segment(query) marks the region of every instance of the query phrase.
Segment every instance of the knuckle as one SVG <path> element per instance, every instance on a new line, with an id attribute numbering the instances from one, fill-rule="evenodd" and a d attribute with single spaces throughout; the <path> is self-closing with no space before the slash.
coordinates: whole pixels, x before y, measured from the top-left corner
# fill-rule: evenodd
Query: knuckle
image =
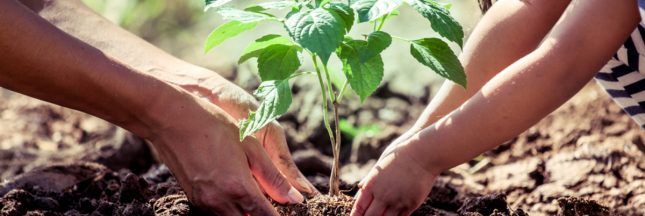
<path id="1" fill-rule="evenodd" d="M 268 177 L 270 178 L 269 180 L 271 184 L 277 187 L 279 188 L 277 189 L 281 189 L 288 190 L 282 192 L 286 192 L 290 189 L 289 184 L 285 177 L 279 172 L 274 172 Z"/>
<path id="2" fill-rule="evenodd" d="M 214 209 L 212 210 L 218 209 L 219 205 L 220 207 L 223 201 L 220 196 L 214 192 L 210 191 L 198 190 L 199 191 L 195 191 L 192 198 L 192 202 L 199 208 L 204 209 Z"/>
<path id="3" fill-rule="evenodd" d="M 247 196 L 247 191 L 240 185 L 238 186 L 233 186 L 226 189 L 226 192 L 225 192 L 228 197 L 232 199 L 242 199 Z"/>
<path id="4" fill-rule="evenodd" d="M 245 186 L 246 186 L 244 179 L 245 178 L 231 176 L 231 177 L 219 179 L 219 181 L 213 182 L 219 189 L 219 196 L 227 197 L 227 199 L 233 199 L 245 197 L 248 194 Z"/>
<path id="5" fill-rule="evenodd" d="M 397 204 L 395 204 L 395 208 L 399 210 L 401 212 L 405 212 L 411 209 L 415 209 L 415 208 L 422 203 L 419 202 L 414 200 L 408 199 L 399 199 L 399 202 L 393 202 Z"/>
<path id="6" fill-rule="evenodd" d="M 246 212 L 257 212 L 261 209 L 260 208 L 259 204 L 260 202 L 252 198 L 244 198 L 240 200 L 240 207 Z"/>

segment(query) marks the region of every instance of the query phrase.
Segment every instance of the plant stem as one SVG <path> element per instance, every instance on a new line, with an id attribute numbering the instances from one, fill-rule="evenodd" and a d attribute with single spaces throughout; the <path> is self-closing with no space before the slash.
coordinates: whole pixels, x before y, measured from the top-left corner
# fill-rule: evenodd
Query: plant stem
<path id="1" fill-rule="evenodd" d="M 331 128 L 328 119 L 326 124 L 327 130 L 330 134 L 332 150 L 332 153 L 334 157 L 331 167 L 331 174 L 329 177 L 329 196 L 335 196 L 340 195 L 340 141 L 340 133 L 338 113 L 338 105 L 336 102 L 336 96 L 333 87 L 330 74 L 326 64 L 323 64 L 323 69 L 325 72 L 325 76 L 327 79 L 327 90 L 329 90 L 329 98 L 332 103 L 334 112 L 334 124 L 336 135 L 332 135 Z M 314 66 L 318 72 L 319 70 L 318 63 L 318 59 L 314 58 Z M 321 85 L 324 85 L 320 73 L 318 78 Z M 327 106 L 328 105 L 324 105 L 326 110 Z M 327 110 L 324 111 L 327 113 Z"/>
<path id="2" fill-rule="evenodd" d="M 341 103 L 339 102 L 341 102 L 344 95 L 344 93 L 349 84 L 349 82 L 350 81 L 346 80 L 345 81 L 336 98 L 335 102 L 339 104 Z"/>
<path id="3" fill-rule="evenodd" d="M 310 74 L 312 75 L 316 72 L 310 71 L 306 71 L 302 72 L 298 72 L 294 73 L 291 75 L 290 75 L 288 79 L 290 79 L 298 77 L 304 75 L 310 75 Z"/>
<path id="4" fill-rule="evenodd" d="M 392 35 L 391 37 L 395 39 L 401 40 L 407 42 L 411 42 L 411 40 L 404 38 Z"/>
<path id="5" fill-rule="evenodd" d="M 330 73 L 326 64 L 323 64 L 323 68 L 325 73 L 328 86 L 328 90 L 329 92 L 330 98 L 332 102 L 336 100 L 335 93 L 334 95 L 333 89 L 333 85 L 331 78 Z"/>
<path id="6" fill-rule="evenodd" d="M 390 14 L 389 12 L 388 14 L 387 14 L 382 18 L 381 22 L 376 31 L 380 31 L 384 25 L 386 21 Z"/>
<path id="7" fill-rule="evenodd" d="M 333 106 L 334 117 L 335 117 L 334 121 L 336 136 L 335 142 L 333 146 L 333 151 L 334 159 L 332 168 L 332 172 L 330 178 L 330 183 L 329 196 L 335 196 L 340 195 L 340 189 L 339 191 L 340 181 L 339 177 L 340 169 L 340 157 L 341 137 L 339 123 L 340 120 L 338 110 L 338 104 L 335 100 L 332 104 Z"/>
<path id="8" fill-rule="evenodd" d="M 334 134 L 332 131 L 329 120 L 328 111 L 328 99 L 327 92 L 325 87 L 320 69 L 318 65 L 318 61 L 317 60 L 316 55 L 311 55 L 315 70 L 316 70 L 317 75 L 322 94 L 323 100 L 323 118 L 324 124 L 330 138 L 330 140 L 333 147 L 336 143 L 335 139 Z M 330 178 L 330 183 L 331 181 L 334 178 Z"/>
<path id="9" fill-rule="evenodd" d="M 340 170 L 340 147 L 341 141 L 340 134 L 339 121 L 338 108 L 338 104 L 336 100 L 336 95 L 334 94 L 332 82 L 331 78 L 330 73 L 326 64 L 323 64 L 323 68 L 326 76 L 330 98 L 333 106 L 334 116 L 334 120 L 335 138 L 332 144 L 333 159 L 332 168 L 332 172 L 330 176 L 330 183 L 329 196 L 336 196 L 340 194 L 339 186 L 340 186 L 339 174 Z"/>

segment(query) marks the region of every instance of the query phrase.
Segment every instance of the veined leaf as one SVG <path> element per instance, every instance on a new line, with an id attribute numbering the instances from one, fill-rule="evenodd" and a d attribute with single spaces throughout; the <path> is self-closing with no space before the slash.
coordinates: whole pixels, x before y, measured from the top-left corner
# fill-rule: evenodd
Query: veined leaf
<path id="1" fill-rule="evenodd" d="M 206 11 L 212 8 L 217 8 L 227 3 L 233 1 L 231 0 L 205 0 L 205 4 L 204 11 Z"/>
<path id="2" fill-rule="evenodd" d="M 324 65 L 327 63 L 331 55 L 340 44 L 342 41 L 345 31 L 342 19 L 337 15 L 323 8 L 317 8 L 309 11 L 302 11 L 292 14 L 287 20 L 285 24 L 287 30 L 292 38 L 304 48 L 318 55 L 322 60 Z"/>
<path id="3" fill-rule="evenodd" d="M 384 70 L 384 65 L 381 56 L 378 54 L 365 61 L 360 61 L 360 55 L 368 50 L 368 42 L 360 40 L 346 40 L 342 45 L 338 53 L 343 65 L 343 71 L 353 90 L 358 94 L 362 102 L 373 93 L 378 87 L 382 81 Z"/>
<path id="4" fill-rule="evenodd" d="M 254 112 L 249 113 L 248 118 L 240 123 L 240 140 L 242 141 L 244 138 L 253 134 L 288 111 L 288 109 L 292 102 L 292 95 L 288 80 L 275 80 L 262 83 L 256 92 L 256 96 L 261 97 L 262 100 L 257 110 Z"/>
<path id="5" fill-rule="evenodd" d="M 359 23 L 373 21 L 383 16 L 396 10 L 403 2 L 403 0 L 359 0 L 352 4 L 352 8 L 358 13 Z"/>
<path id="6" fill-rule="evenodd" d="M 463 42 L 464 34 L 463 30 L 461 26 L 450 14 L 448 10 L 441 6 L 436 3 L 425 0 L 406 0 L 412 7 L 427 19 L 431 22 L 431 26 L 433 30 L 443 37 L 458 44 L 461 47 L 463 47 Z"/>
<path id="7" fill-rule="evenodd" d="M 256 40 L 252 43 L 244 50 L 242 55 L 238 61 L 238 65 L 253 57 L 258 57 L 265 48 L 272 45 L 279 44 L 290 46 L 298 46 L 289 39 L 280 35 L 271 34 L 273 35 L 266 35 Z"/>
<path id="8" fill-rule="evenodd" d="M 258 58 L 258 65 L 260 77 L 264 81 L 288 79 L 290 75 L 294 73 L 299 68 L 301 64 L 298 54 L 302 49 L 298 46 L 291 46 L 279 44 L 274 44 L 263 49 Z"/>
<path id="9" fill-rule="evenodd" d="M 219 26 L 210 33 L 206 41 L 204 48 L 204 53 L 209 52 L 213 48 L 219 45 L 223 42 L 228 39 L 236 36 L 243 32 L 254 28 L 257 26 L 257 22 L 253 22 L 245 23 L 237 21 L 230 21 L 230 22 L 223 24 Z"/>
<path id="10" fill-rule="evenodd" d="M 459 60 L 447 43 L 438 38 L 424 38 L 412 42 L 411 47 L 411 54 L 421 63 L 427 66 L 441 76 L 458 84 L 465 88 L 467 85 L 467 81 L 464 69 Z"/>
<path id="11" fill-rule="evenodd" d="M 285 0 L 283 1 L 265 2 L 254 5 L 245 9 L 247 11 L 259 12 L 274 9 L 280 10 L 283 9 L 290 8 L 297 5 L 299 3 L 292 1 L 287 1 Z"/>
<path id="12" fill-rule="evenodd" d="M 352 8 L 345 4 L 339 3 L 330 3 L 329 9 L 336 13 L 337 15 L 341 17 L 344 23 L 345 28 L 346 32 L 349 32 L 352 28 L 354 24 L 355 19 L 355 15 L 352 9 Z"/>
<path id="13" fill-rule="evenodd" d="M 361 62 L 367 61 L 375 56 L 379 55 L 387 48 L 391 45 L 392 41 L 392 37 L 388 33 L 381 31 L 377 31 L 368 35 L 367 42 L 367 49 L 364 51 L 360 51 L 359 55 Z"/>
<path id="14" fill-rule="evenodd" d="M 228 7 L 224 7 L 217 10 L 218 13 L 226 20 L 233 20 L 245 23 L 257 22 L 267 20 L 276 20 L 276 18 L 271 16 L 267 14 L 250 11 L 242 10 L 237 9 Z"/>

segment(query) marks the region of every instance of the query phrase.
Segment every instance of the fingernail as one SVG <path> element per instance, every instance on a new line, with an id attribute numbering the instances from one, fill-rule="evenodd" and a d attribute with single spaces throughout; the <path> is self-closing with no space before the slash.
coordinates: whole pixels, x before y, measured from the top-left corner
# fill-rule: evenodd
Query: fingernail
<path id="1" fill-rule="evenodd" d="M 304 200 L 304 198 L 302 194 L 295 189 L 296 188 L 291 187 L 291 188 L 288 193 L 288 197 L 291 203 L 293 204 L 302 203 Z"/>
<path id="2" fill-rule="evenodd" d="M 297 180 L 297 181 L 300 186 L 300 187 L 304 189 L 306 193 L 314 193 L 315 191 L 307 182 L 307 181 L 301 178 Z"/>

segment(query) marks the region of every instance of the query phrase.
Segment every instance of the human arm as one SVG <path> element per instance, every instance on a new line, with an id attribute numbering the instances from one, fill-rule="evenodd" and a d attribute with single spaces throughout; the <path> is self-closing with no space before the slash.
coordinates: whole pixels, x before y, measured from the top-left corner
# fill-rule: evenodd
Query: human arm
<path id="1" fill-rule="evenodd" d="M 546 1 L 532 0 L 526 1 L 504 0 L 496 3 L 479 22 L 465 44 L 464 50 L 460 55 L 460 60 L 464 66 L 467 77 L 468 88 L 464 88 L 450 81 L 444 82 L 442 86 L 413 126 L 393 143 L 398 143 L 405 140 L 424 128 L 429 126 L 461 105 L 480 90 L 482 86 L 498 73 L 511 64 L 535 49 L 562 14 L 570 0 Z"/>
<path id="2" fill-rule="evenodd" d="M 49 22 L 70 35 L 98 49 L 106 55 L 111 57 L 132 68 L 161 80 L 178 86 L 214 104 L 233 117 L 236 122 L 247 117 L 249 110 L 257 109 L 257 101 L 245 91 L 216 73 L 207 69 L 187 62 L 172 56 L 135 35 L 114 24 L 90 9 L 79 0 L 21 0 L 21 2 Z M 317 192 L 313 186 L 300 172 L 293 161 L 288 149 L 283 128 L 277 122 L 273 122 L 255 135 L 262 143 L 272 160 L 281 171 L 298 190 L 309 193 Z"/>
<path id="3" fill-rule="evenodd" d="M 574 0 L 552 31 L 537 49 L 509 66 L 484 85 L 478 93 L 457 109 L 398 145 L 390 152 L 379 160 L 363 182 L 354 211 L 354 215 L 379 215 L 385 212 L 385 215 L 408 215 L 418 206 L 431 189 L 431 182 L 442 171 L 457 165 L 500 144 L 525 130 L 561 105 L 583 87 L 593 76 L 611 57 L 640 21 L 636 1 L 586 0 Z"/>
<path id="4" fill-rule="evenodd" d="M 184 90 L 140 71 L 61 31 L 33 13 L 16 1 L 0 1 L 0 51 L 0 86 L 28 95 L 89 113 L 121 126 L 152 142 L 153 146 L 159 150 L 161 157 L 168 165 L 191 200 L 198 205 L 214 212 L 236 215 L 247 213 L 258 215 L 276 215 L 275 211 L 263 196 L 258 184 L 272 197 L 283 203 L 300 202 L 302 198 L 274 166 L 258 141 L 253 138 L 246 138 L 243 143 L 238 140 L 237 129 L 233 119 L 221 109 L 194 97 Z"/>

